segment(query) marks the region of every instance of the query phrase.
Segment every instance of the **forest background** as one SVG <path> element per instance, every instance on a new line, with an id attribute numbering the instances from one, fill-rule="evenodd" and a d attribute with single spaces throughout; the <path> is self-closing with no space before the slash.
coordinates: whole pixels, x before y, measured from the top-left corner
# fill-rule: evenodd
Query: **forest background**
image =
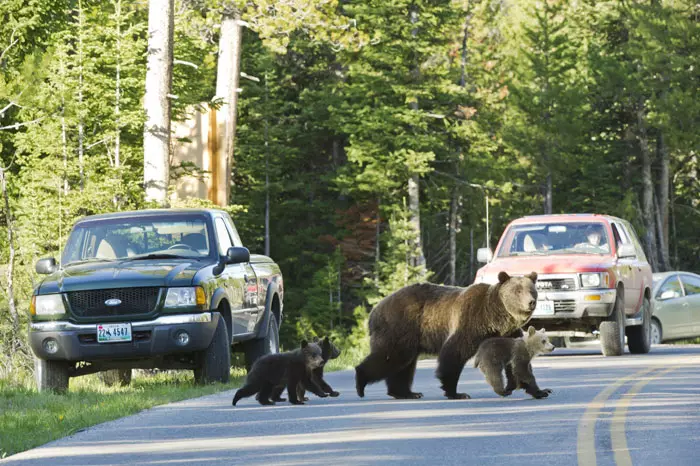
<path id="1" fill-rule="evenodd" d="M 329 333 L 351 347 L 364 338 L 367 313 L 380 298 L 404 285 L 423 280 L 464 286 L 471 283 L 477 268 L 476 249 L 496 243 L 506 223 L 522 215 L 579 212 L 607 213 L 630 220 L 640 236 L 654 271 L 681 269 L 700 272 L 700 131 L 700 5 L 694 0 L 410 0 L 234 0 L 174 0 L 172 120 L 183 120 L 221 102 L 215 95 L 221 24 L 232 12 L 244 22 L 240 69 L 249 79 L 240 79 L 229 210 L 246 246 L 254 253 L 268 253 L 282 268 L 286 287 L 282 343 Z M 149 207 L 143 185 L 148 6 L 147 0 L 5 0 L 0 3 L 0 288 L 0 380 L 31 372 L 31 352 L 26 345 L 26 318 L 33 286 L 39 281 L 33 267 L 38 258 L 58 255 L 73 222 L 84 215 Z M 183 175 L 205 175 L 190 165 L 170 166 L 170 187 Z M 267 205 L 269 209 L 269 243 L 265 243 Z"/>

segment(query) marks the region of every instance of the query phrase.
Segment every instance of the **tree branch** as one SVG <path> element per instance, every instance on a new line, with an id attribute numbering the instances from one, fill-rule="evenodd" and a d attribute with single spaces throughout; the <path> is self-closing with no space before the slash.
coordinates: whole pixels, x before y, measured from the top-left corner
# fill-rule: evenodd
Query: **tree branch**
<path id="1" fill-rule="evenodd" d="M 42 117 L 26 122 L 20 122 L 10 125 L 0 127 L 0 130 L 14 129 L 18 129 L 22 126 L 27 126 L 38 122 L 42 120 L 47 117 Z"/>
<path id="2" fill-rule="evenodd" d="M 5 55 L 9 50 L 10 48 L 16 44 L 19 40 L 20 39 L 14 39 L 13 41 L 14 34 L 15 36 L 16 29 L 14 29 L 11 34 L 10 39 L 10 43 L 0 54 L 0 63 L 2 63 L 2 61 Z"/>

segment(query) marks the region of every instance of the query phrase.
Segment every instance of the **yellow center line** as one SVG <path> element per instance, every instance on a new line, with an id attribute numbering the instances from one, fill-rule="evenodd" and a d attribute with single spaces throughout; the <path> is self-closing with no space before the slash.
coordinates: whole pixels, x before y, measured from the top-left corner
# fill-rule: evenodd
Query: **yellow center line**
<path id="1" fill-rule="evenodd" d="M 588 405 L 578 425 L 577 442 L 577 454 L 579 466 L 596 466 L 595 427 L 597 419 L 608 398 L 621 386 L 629 381 L 645 375 L 650 372 L 657 369 L 659 367 L 651 367 L 639 371 L 628 376 L 622 378 L 604 388 Z"/>
<path id="2" fill-rule="evenodd" d="M 614 455 L 615 462 L 617 466 L 632 466 L 632 461 L 627 444 L 625 427 L 626 421 L 626 415 L 630 404 L 634 396 L 640 392 L 649 382 L 683 366 L 677 365 L 644 378 L 638 382 L 621 398 L 617 402 L 617 406 L 610 425 L 611 445 Z"/>

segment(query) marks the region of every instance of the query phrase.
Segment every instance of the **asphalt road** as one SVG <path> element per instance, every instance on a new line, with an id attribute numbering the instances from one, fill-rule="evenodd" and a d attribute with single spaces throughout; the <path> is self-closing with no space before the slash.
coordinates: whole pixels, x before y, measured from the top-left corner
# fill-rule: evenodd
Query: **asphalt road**
<path id="1" fill-rule="evenodd" d="M 505 399 L 495 395 L 477 370 L 466 366 L 458 387 L 472 396 L 471 400 L 445 400 L 434 376 L 435 360 L 420 361 L 414 388 L 426 394 L 423 400 L 401 401 L 387 398 L 384 384 L 369 385 L 365 399 L 356 397 L 353 370 L 327 374 L 327 381 L 342 394 L 339 398 L 313 399 L 302 407 L 285 403 L 269 407 L 259 406 L 252 397 L 242 400 L 235 408 L 231 406 L 232 391 L 151 409 L 130 417 L 96 426 L 75 435 L 0 461 L 3 466 L 38 464 L 63 465 L 232 464 L 261 465 L 457 464 L 500 465 L 690 465 L 700 465 L 700 346 L 657 346 L 649 354 L 602 358 L 598 348 L 557 350 L 553 354 L 535 359 L 534 368 L 540 387 L 555 390 L 548 399 L 535 400 L 520 391 Z"/>

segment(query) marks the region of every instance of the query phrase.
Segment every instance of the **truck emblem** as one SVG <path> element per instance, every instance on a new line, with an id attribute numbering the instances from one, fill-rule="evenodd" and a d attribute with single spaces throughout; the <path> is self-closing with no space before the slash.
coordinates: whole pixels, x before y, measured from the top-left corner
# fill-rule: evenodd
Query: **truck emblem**
<path id="1" fill-rule="evenodd" d="M 538 281 L 537 284 L 537 288 L 544 289 L 549 289 L 553 288 L 553 285 L 551 281 Z"/>
<path id="2" fill-rule="evenodd" d="M 119 299 L 113 298 L 105 301 L 104 304 L 111 307 L 120 305 L 123 302 Z"/>

